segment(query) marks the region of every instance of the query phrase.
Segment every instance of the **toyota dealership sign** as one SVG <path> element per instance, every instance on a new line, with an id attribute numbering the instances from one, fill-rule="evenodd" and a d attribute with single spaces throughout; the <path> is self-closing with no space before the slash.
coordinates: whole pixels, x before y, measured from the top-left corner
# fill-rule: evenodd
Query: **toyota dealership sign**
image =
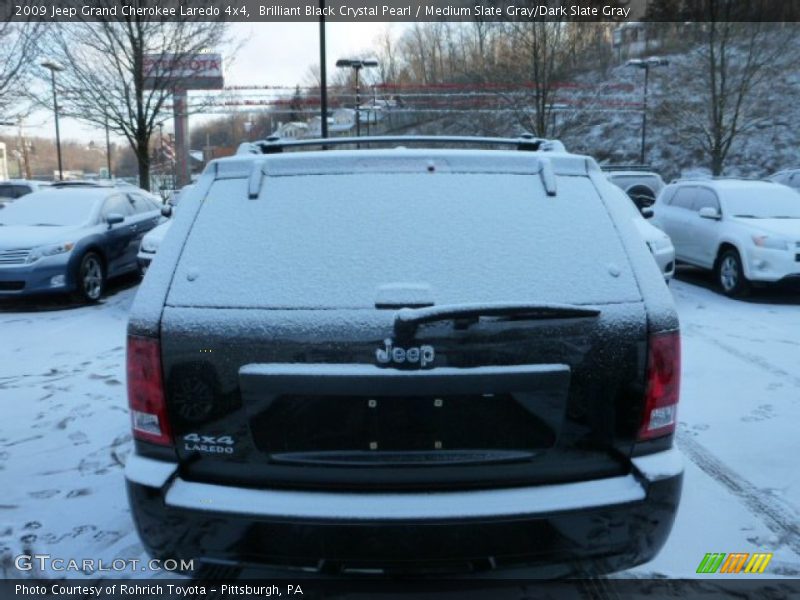
<path id="1" fill-rule="evenodd" d="M 206 90 L 221 89 L 223 84 L 222 55 L 217 53 L 181 54 L 146 54 L 143 59 L 143 68 L 146 88 L 155 86 L 188 90 Z"/>

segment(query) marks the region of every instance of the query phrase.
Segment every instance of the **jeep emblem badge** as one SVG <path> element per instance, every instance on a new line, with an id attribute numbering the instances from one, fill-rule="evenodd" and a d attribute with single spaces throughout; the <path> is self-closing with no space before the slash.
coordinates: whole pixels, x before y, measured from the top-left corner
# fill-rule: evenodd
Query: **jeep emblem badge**
<path id="1" fill-rule="evenodd" d="M 418 363 L 421 368 L 428 366 L 432 366 L 435 356 L 435 351 L 433 347 L 429 345 L 423 345 L 416 347 L 405 348 L 397 346 L 393 346 L 392 340 L 388 338 L 384 340 L 385 348 L 376 348 L 376 358 L 379 363 L 388 365 L 393 363 L 397 364 L 401 364 L 405 363 L 414 364 Z"/>

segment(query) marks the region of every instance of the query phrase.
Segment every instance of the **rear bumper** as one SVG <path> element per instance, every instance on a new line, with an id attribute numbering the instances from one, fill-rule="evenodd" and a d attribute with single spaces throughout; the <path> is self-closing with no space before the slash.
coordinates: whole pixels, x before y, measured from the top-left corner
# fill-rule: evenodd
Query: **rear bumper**
<path id="1" fill-rule="evenodd" d="M 521 488 L 424 493 L 345 493 L 236 488 L 181 480 L 177 465 L 131 455 L 126 470 L 129 499 L 141 540 L 152 556 L 191 559 L 208 562 L 246 564 L 331 574 L 406 572 L 466 573 L 484 570 L 545 577 L 618 571 L 648 561 L 656 555 L 668 537 L 679 502 L 683 472 L 680 454 L 674 450 L 634 459 L 630 475 L 591 481 Z"/>

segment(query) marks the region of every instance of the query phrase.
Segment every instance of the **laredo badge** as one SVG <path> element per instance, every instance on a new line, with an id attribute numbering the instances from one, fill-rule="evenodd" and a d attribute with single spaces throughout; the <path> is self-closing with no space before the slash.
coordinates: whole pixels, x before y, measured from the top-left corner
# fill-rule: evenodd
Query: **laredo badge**
<path id="1" fill-rule="evenodd" d="M 235 441 L 230 435 L 216 436 L 201 435 L 196 433 L 191 433 L 183 436 L 185 450 L 201 452 L 212 454 L 233 454 L 235 450 Z"/>

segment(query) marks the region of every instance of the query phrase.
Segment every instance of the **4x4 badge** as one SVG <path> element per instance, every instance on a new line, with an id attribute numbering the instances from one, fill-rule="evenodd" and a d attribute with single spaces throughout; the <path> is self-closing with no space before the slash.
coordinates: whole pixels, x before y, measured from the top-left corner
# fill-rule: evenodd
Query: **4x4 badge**
<path id="1" fill-rule="evenodd" d="M 234 454 L 235 450 L 235 441 L 230 435 L 216 436 L 202 435 L 195 433 L 190 433 L 183 436 L 185 450 L 216 454 Z"/>
<path id="2" fill-rule="evenodd" d="M 414 364 L 418 363 L 420 367 L 432 366 L 435 358 L 435 351 L 433 346 L 427 345 L 405 348 L 397 346 L 393 346 L 392 340 L 388 337 L 384 342 L 386 347 L 376 349 L 376 358 L 379 363 L 384 364 L 394 363 L 399 364 L 407 363 Z"/>

